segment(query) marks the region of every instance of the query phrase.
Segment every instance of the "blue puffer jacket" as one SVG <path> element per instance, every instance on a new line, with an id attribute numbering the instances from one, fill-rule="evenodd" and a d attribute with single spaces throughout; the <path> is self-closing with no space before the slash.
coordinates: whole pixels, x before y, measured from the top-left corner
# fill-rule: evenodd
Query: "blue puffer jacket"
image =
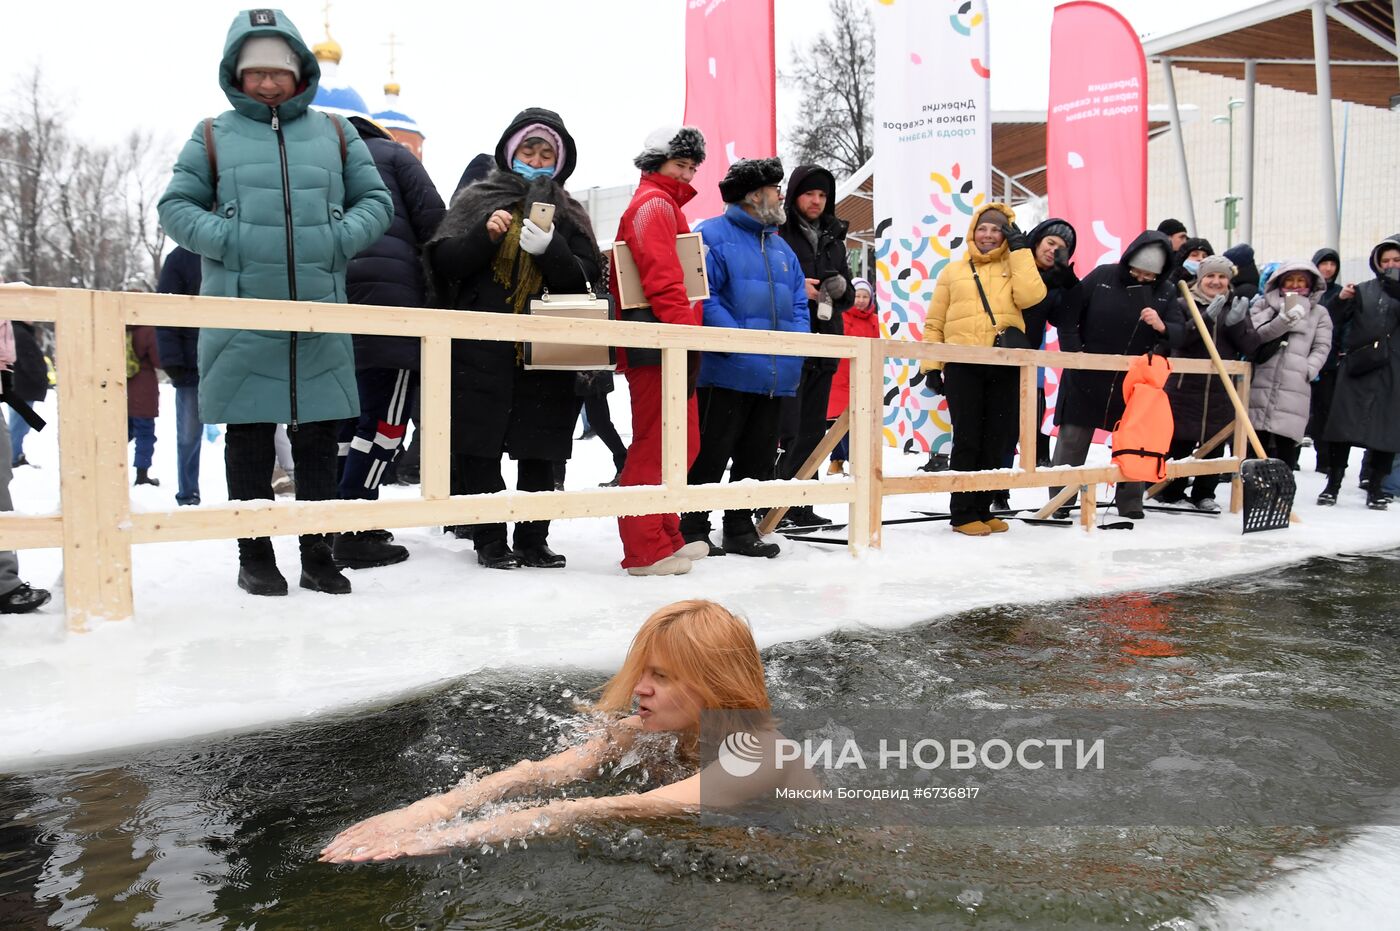
<path id="1" fill-rule="evenodd" d="M 737 205 L 729 205 L 724 214 L 704 222 L 699 229 L 708 251 L 706 262 L 711 295 L 703 304 L 704 326 L 811 333 L 810 316 L 803 274 L 795 252 L 777 235 L 777 227 L 764 225 Z M 794 396 L 801 373 L 803 357 L 714 352 L 704 352 L 697 384 L 771 396 Z"/>
<path id="2" fill-rule="evenodd" d="M 345 303 L 347 262 L 388 231 L 394 204 L 364 143 L 345 119 L 309 109 L 321 76 L 317 61 L 281 10 L 240 11 L 229 29 L 219 70 L 220 85 L 233 108 L 216 117 L 212 129 L 219 175 L 212 177 L 202 121 L 181 151 L 170 184 L 158 205 L 162 224 L 174 241 L 203 257 L 201 295 Z M 348 334 L 204 328 L 199 337 L 200 415 L 208 423 L 289 423 L 347 419 L 359 413 L 352 342 Z M 301 81 L 296 95 L 274 109 L 244 94 L 234 71 L 243 41 L 261 34 L 284 38 L 301 59 Z M 346 146 L 343 158 L 335 124 L 339 123 Z"/>

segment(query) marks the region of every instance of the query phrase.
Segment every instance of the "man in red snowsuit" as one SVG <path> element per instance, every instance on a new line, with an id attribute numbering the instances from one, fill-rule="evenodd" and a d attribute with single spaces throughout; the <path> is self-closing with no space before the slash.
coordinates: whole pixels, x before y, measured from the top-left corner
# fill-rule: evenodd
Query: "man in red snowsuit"
<path id="1" fill-rule="evenodd" d="M 691 232 L 680 208 L 697 194 L 690 182 L 705 156 L 703 135 L 693 127 L 668 126 L 652 131 L 634 163 L 643 172 L 639 187 L 621 219 L 615 240 L 627 244 L 637 267 L 643 292 L 650 305 L 650 315 L 635 316 L 630 311 L 626 319 L 647 319 L 670 324 L 702 325 L 701 307 L 687 299 L 682 268 L 676 252 L 676 235 Z M 619 486 L 658 485 L 662 482 L 661 445 L 661 374 L 659 350 L 619 350 L 619 371 L 626 374 L 631 402 L 633 434 Z M 669 575 L 689 572 L 692 560 L 702 558 L 710 551 L 707 543 L 686 544 L 680 533 L 677 513 L 618 517 L 624 552 L 623 566 L 631 575 Z M 699 432 L 696 402 L 692 391 L 687 403 L 687 468 L 699 451 Z M 610 285 L 616 299 L 618 291 L 615 268 Z"/>

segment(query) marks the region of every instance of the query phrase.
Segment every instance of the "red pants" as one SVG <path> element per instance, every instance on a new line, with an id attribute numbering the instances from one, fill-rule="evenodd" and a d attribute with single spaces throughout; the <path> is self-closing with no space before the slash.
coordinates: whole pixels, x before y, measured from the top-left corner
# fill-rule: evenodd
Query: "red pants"
<path id="1" fill-rule="evenodd" d="M 633 437 L 619 482 L 619 486 L 658 485 L 662 484 L 661 435 L 662 378 L 660 365 L 627 369 L 626 376 L 631 401 Z M 623 568 L 647 566 L 672 555 L 685 544 L 679 530 L 679 519 L 676 513 L 618 517 L 619 531 L 624 551 Z M 696 402 L 693 396 L 687 400 L 687 470 L 694 461 L 699 451 L 699 429 Z"/>

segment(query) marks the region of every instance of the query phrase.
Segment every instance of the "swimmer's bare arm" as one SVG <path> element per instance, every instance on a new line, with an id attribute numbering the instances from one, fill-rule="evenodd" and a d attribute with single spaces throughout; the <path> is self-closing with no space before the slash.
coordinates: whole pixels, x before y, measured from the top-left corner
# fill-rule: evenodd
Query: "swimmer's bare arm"
<path id="1" fill-rule="evenodd" d="M 558 801 L 464 824 L 445 825 L 416 833 L 385 836 L 346 855 L 321 858 L 347 862 L 358 862 L 437 854 L 455 847 L 466 847 L 562 833 L 579 824 L 592 821 L 660 818 L 690 813 L 700 809 L 700 778 L 698 774 L 679 782 L 644 793 Z"/>
<path id="2" fill-rule="evenodd" d="M 435 823 L 453 818 L 464 810 L 478 808 L 523 790 L 557 786 L 590 777 L 604 764 L 617 757 L 629 747 L 638 727 L 634 718 L 628 718 L 609 728 L 607 732 L 578 747 L 567 749 L 538 761 L 525 760 L 474 782 L 466 782 L 447 792 L 425 798 L 408 806 L 372 817 L 349 827 L 336 836 L 322 851 L 321 861 L 341 860 L 357 850 L 391 835 L 417 831 Z"/>

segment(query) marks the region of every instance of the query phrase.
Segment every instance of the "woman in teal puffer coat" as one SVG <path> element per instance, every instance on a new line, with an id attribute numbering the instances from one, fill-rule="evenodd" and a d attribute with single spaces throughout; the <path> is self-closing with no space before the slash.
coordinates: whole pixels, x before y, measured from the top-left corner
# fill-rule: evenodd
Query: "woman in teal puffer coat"
<path id="1" fill-rule="evenodd" d="M 344 120 L 309 109 L 320 75 L 319 65 L 293 25 L 280 10 L 240 11 L 228 32 L 219 71 L 221 87 L 234 108 L 197 127 L 178 158 L 171 183 L 159 203 L 160 220 L 173 240 L 202 257 L 201 295 L 345 303 L 345 270 L 350 258 L 382 237 L 393 216 L 392 202 L 366 146 Z M 298 500 L 334 500 L 337 422 L 359 414 L 352 342 L 350 335 L 234 329 L 201 329 L 199 344 L 200 410 L 205 423 L 227 423 L 226 468 L 231 500 L 273 499 L 270 476 L 275 425 L 287 422 L 297 465 Z M 240 540 L 239 586 L 255 594 L 286 594 L 286 581 L 277 570 L 270 539 Z M 302 588 L 339 593 L 349 592 L 349 582 L 336 570 L 323 534 L 301 537 Z"/>

